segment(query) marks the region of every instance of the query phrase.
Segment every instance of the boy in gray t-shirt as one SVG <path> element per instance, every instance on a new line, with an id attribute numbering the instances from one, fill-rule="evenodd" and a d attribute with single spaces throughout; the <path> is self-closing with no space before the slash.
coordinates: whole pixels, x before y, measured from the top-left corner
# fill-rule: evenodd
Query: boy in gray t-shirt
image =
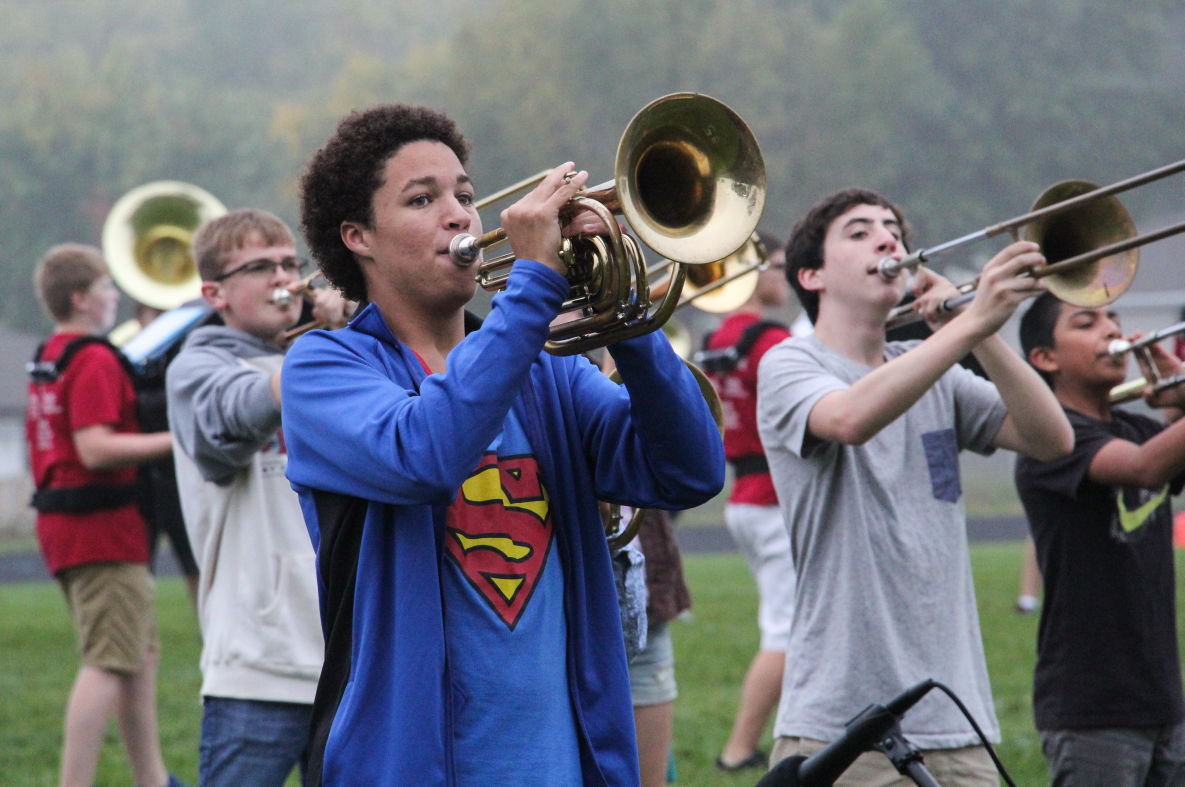
<path id="1" fill-rule="evenodd" d="M 945 279 L 919 267 L 913 286 L 919 309 L 935 332 L 923 342 L 886 343 L 884 326 L 889 312 L 904 295 L 903 279 L 885 280 L 876 269 L 882 257 L 904 258 L 906 226 L 898 209 L 875 192 L 849 189 L 822 200 L 792 231 L 787 252 L 787 276 L 816 327 L 812 336 L 786 340 L 765 354 L 758 371 L 758 425 L 791 538 L 798 584 L 772 763 L 793 755 L 808 756 L 842 735 L 845 723 L 871 703 L 883 703 L 927 677 L 951 687 L 993 740 L 999 739 L 977 620 L 958 470 L 958 451 L 965 448 L 985 453 L 999 446 L 1035 456 L 1059 457 L 1072 450 L 1072 432 L 1059 406 L 1039 377 L 995 334 L 1021 301 L 1044 288 L 1024 272 L 1044 261 L 1035 244 L 1020 241 L 1005 248 L 985 267 L 975 300 L 957 316 L 939 314 L 939 303 L 956 292 Z M 954 704 L 938 694 L 924 698 L 901 719 L 904 735 L 925 754 L 927 766 L 940 783 L 997 784 L 995 766 Z M 897 774 L 887 757 L 863 754 L 843 777 L 855 784 Z M 955 364 L 971 351 L 993 381 L 994 386 Z"/>

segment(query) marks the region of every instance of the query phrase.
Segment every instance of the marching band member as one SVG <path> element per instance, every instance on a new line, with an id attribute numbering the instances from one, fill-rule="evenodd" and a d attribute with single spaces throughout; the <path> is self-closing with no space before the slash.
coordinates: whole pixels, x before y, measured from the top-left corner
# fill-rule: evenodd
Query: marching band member
<path id="1" fill-rule="evenodd" d="M 596 500 L 667 509 L 696 506 L 720 491 L 725 469 L 719 434 L 693 376 L 657 332 L 609 347 L 625 383 L 618 387 L 581 356 L 557 357 L 542 352 L 551 324 L 568 292 L 558 215 L 588 177 L 560 165 L 501 217 L 518 262 L 480 327 L 463 310 L 476 289 L 472 270 L 454 263 L 447 250 L 458 233 L 480 234 L 464 140 L 449 118 L 426 108 L 388 105 L 349 115 L 312 160 L 302 182 L 302 229 L 326 276 L 345 296 L 367 304 L 342 332 L 310 332 L 290 350 L 283 368 L 283 405 L 289 454 L 288 476 L 297 490 L 317 555 L 327 653 L 314 709 L 311 768 L 314 783 L 397 783 L 635 784 L 639 777 L 625 652 L 609 554 Z M 605 229 L 581 212 L 567 231 Z"/>
<path id="2" fill-rule="evenodd" d="M 1110 388 L 1123 381 L 1127 362 L 1108 353 L 1109 342 L 1121 338 L 1118 316 L 1108 308 L 1078 308 L 1045 293 L 1025 312 L 1020 325 L 1021 346 L 1029 362 L 1049 384 L 1075 431 L 1075 450 L 1066 458 L 1045 462 L 1020 456 L 1016 466 L 1016 484 L 1029 522 L 1044 583 L 1033 690 L 1033 710 L 1052 784 L 1167 785 L 1185 783 L 1185 711 L 1178 646 L 1170 492 L 1177 495 L 1185 482 L 1185 418 L 1169 424 L 1110 405 Z M 1157 344 L 1149 348 L 1160 372 L 1180 373 L 1182 365 Z M 1173 408 L 1180 415 L 1182 388 L 1163 391 L 1148 400 L 1152 406 Z"/>
<path id="3" fill-rule="evenodd" d="M 995 334 L 1018 304 L 1043 286 L 1023 272 L 1044 262 L 1034 243 L 1017 242 L 1003 249 L 985 266 L 974 301 L 957 316 L 937 314 L 940 302 L 956 289 L 934 273 L 920 269 L 913 285 L 923 314 L 936 331 L 921 343 L 885 342 L 886 317 L 905 292 L 904 281 L 886 280 L 877 271 L 881 258 L 904 258 L 907 227 L 899 209 L 876 193 L 851 188 L 818 202 L 792 231 L 787 248 L 787 278 L 815 325 L 811 336 L 786 340 L 766 353 L 758 370 L 758 425 L 791 540 L 798 581 L 772 760 L 813 753 L 843 735 L 845 724 L 871 702 L 884 702 L 927 677 L 945 684 L 962 699 L 992 741 L 999 738 L 977 620 L 957 459 L 961 448 L 986 453 L 999 446 L 1049 460 L 1065 455 L 1072 448 L 1072 432 L 1054 397 L 1038 376 Z M 944 697 L 929 696 L 914 707 L 900 724 L 940 783 L 996 785 L 994 763 L 955 705 Z M 839 783 L 906 783 L 886 757 L 874 752 L 858 758 Z M 958 360 L 973 351 L 995 385 L 958 366 Z"/>
<path id="4" fill-rule="evenodd" d="M 193 329 L 167 371 L 168 417 L 178 448 L 175 465 L 185 523 L 200 568 L 198 610 L 203 642 L 201 661 L 203 710 L 199 767 L 200 783 L 282 785 L 295 766 L 306 772 L 308 728 L 323 652 L 312 549 L 295 496 L 284 476 L 286 463 L 279 394 L 284 332 L 300 317 L 301 299 L 275 297 L 297 282 L 303 263 L 296 255 L 293 233 L 279 218 L 265 211 L 244 208 L 208 221 L 193 235 L 193 255 L 202 279 L 202 295 L 224 323 Z M 319 308 L 340 310 L 341 295 L 324 290 Z"/>
<path id="5" fill-rule="evenodd" d="M 170 455 L 173 442 L 168 432 L 141 433 L 132 378 L 116 351 L 101 338 L 114 327 L 119 294 L 99 249 L 79 244 L 62 244 L 49 249 L 36 266 L 34 281 L 40 302 L 54 323 L 54 331 L 38 352 L 29 389 L 27 430 L 30 464 L 37 491 L 34 498 L 38 539 L 49 570 L 63 590 L 77 631 L 81 663 L 66 706 L 60 772 L 61 785 L 91 785 L 109 718 L 116 714 L 133 776 L 139 785 L 175 784 L 165 768 L 159 744 L 156 710 L 156 678 L 159 655 L 153 608 L 155 585 L 149 572 L 146 527 L 136 499 L 137 466 Z"/>

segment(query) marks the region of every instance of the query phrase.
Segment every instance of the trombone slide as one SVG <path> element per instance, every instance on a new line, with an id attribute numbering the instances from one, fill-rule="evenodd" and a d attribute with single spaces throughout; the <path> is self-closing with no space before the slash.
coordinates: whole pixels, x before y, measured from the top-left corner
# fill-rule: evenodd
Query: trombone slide
<path id="1" fill-rule="evenodd" d="M 1109 401 L 1113 404 L 1119 404 L 1135 400 L 1141 397 L 1144 390 L 1151 386 L 1145 377 L 1140 377 L 1125 382 L 1112 388 L 1109 393 Z M 1154 394 L 1185 383 L 1185 374 L 1179 374 L 1168 378 L 1163 378 L 1151 384 Z"/>

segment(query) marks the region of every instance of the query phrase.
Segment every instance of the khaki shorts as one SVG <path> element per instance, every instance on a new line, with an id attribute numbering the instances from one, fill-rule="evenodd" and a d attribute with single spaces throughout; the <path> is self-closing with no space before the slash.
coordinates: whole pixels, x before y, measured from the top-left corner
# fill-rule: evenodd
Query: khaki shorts
<path id="1" fill-rule="evenodd" d="M 922 750 L 924 765 L 939 785 L 998 787 L 999 779 L 995 766 L 985 747 L 978 745 L 952 749 Z M 915 784 L 912 779 L 900 774 L 885 754 L 876 751 L 862 753 L 834 784 L 838 787 L 856 785 L 863 787 L 904 787 Z M 817 740 L 795 737 L 777 737 L 769 760 L 771 768 L 782 760 L 792 756 L 809 756 L 823 749 L 826 744 Z"/>
<path id="2" fill-rule="evenodd" d="M 119 673 L 132 674 L 140 670 L 146 651 L 157 648 L 157 635 L 154 618 L 154 581 L 146 565 L 129 563 L 94 563 L 67 568 L 57 575 L 75 624 L 82 664 Z"/>

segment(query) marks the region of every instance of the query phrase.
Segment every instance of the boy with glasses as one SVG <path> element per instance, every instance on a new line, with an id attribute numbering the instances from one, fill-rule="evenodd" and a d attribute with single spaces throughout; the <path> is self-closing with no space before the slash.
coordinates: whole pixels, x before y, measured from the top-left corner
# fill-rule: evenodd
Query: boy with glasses
<path id="1" fill-rule="evenodd" d="M 284 355 L 284 334 L 300 317 L 301 298 L 281 296 L 297 283 L 305 265 L 296 255 L 293 234 L 279 218 L 260 210 L 238 210 L 205 223 L 193 237 L 193 251 L 203 283 L 202 294 L 225 324 L 194 329 L 167 371 L 168 419 L 177 443 L 176 471 L 186 525 L 200 570 L 198 608 L 204 646 L 201 660 L 203 705 L 199 781 L 204 784 L 282 785 L 295 764 L 305 771 L 307 733 L 323 650 L 312 548 L 295 495 L 284 478 L 287 458 L 281 427 L 280 370 Z M 318 309 L 333 309 L 340 325 L 343 301 L 333 293 L 322 293 Z"/>

